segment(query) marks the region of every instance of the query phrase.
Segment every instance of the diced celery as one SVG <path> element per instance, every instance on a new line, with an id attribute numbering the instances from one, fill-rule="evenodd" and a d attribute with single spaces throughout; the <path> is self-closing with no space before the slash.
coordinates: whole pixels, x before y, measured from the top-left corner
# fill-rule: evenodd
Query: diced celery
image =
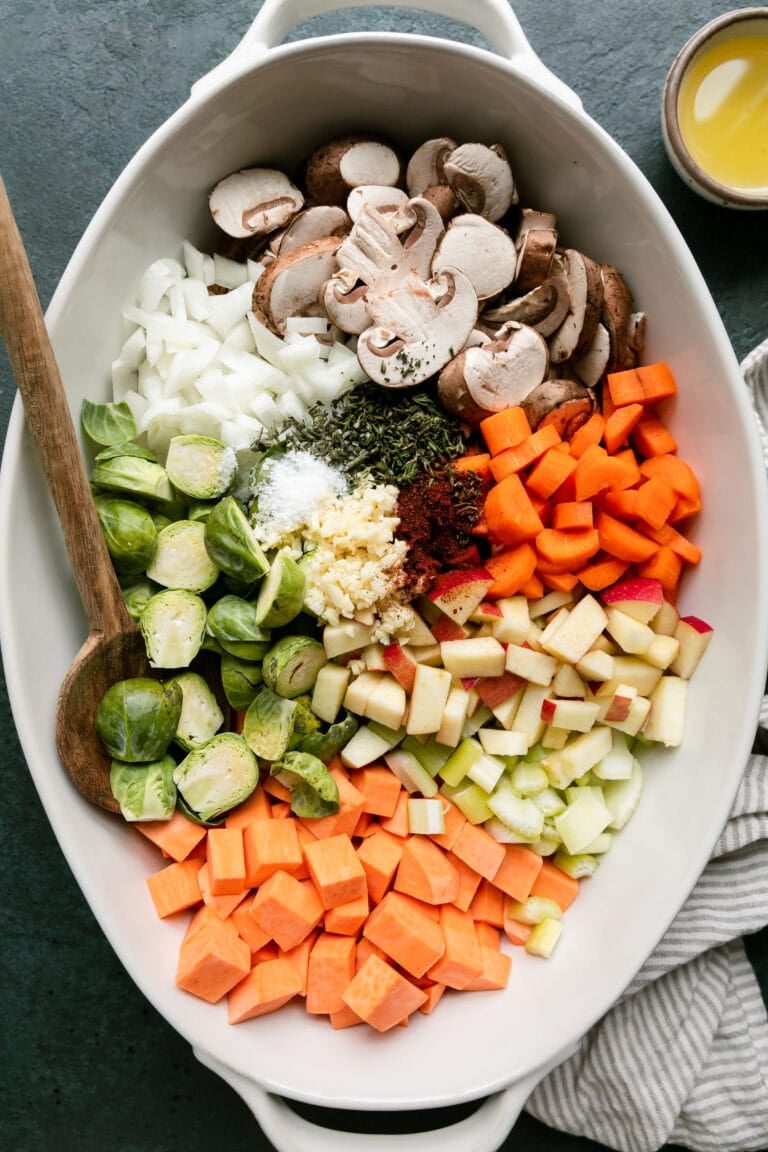
<path id="1" fill-rule="evenodd" d="M 543 791 L 548 788 L 548 778 L 545 770 L 537 763 L 531 763 L 527 759 L 518 762 L 509 774 L 510 781 L 515 790 L 523 797 L 527 797 Z"/>
<path id="2" fill-rule="evenodd" d="M 540 808 L 545 818 L 553 818 L 565 810 L 566 803 L 561 794 L 551 787 L 547 787 L 531 797 L 536 805 Z"/>
<path id="3" fill-rule="evenodd" d="M 620 780 L 625 780 L 630 778 L 632 774 L 633 756 L 629 748 L 626 733 L 613 729 L 613 746 L 606 756 L 593 767 L 592 771 L 601 781 Z"/>
<path id="4" fill-rule="evenodd" d="M 496 817 L 492 817 L 484 823 L 484 829 L 500 843 L 519 844 L 524 844 L 532 848 L 539 842 L 525 837 L 520 836 L 512 831 L 509 827 Z"/>
<path id="5" fill-rule="evenodd" d="M 603 855 L 611 849 L 613 842 L 613 834 L 609 831 L 605 831 L 600 834 L 589 844 L 584 847 L 584 853 L 588 855 Z"/>
<path id="6" fill-rule="evenodd" d="M 504 762 L 500 759 L 484 753 L 480 758 L 473 763 L 466 773 L 467 777 L 477 784 L 486 792 L 492 792 L 505 770 Z"/>
<path id="7" fill-rule="evenodd" d="M 471 824 L 484 824 L 494 815 L 488 805 L 489 796 L 477 784 L 464 782 L 454 787 L 443 785 L 440 790 L 458 808 Z"/>
<path id="8" fill-rule="evenodd" d="M 479 729 L 493 720 L 493 714 L 489 708 L 484 705 L 480 705 L 472 715 L 467 718 L 462 730 L 462 738 L 465 739 L 473 736 Z"/>
<path id="9" fill-rule="evenodd" d="M 555 839 L 543 837 L 538 840 L 530 843 L 529 847 L 540 856 L 545 857 L 554 855 L 561 846 L 561 841 L 559 837 Z"/>
<path id="10" fill-rule="evenodd" d="M 445 784 L 453 787 L 458 785 L 464 778 L 470 769 L 483 755 L 483 749 L 478 740 L 468 737 L 461 742 L 444 763 L 440 771 L 440 775 Z"/>
<path id="11" fill-rule="evenodd" d="M 509 900 L 506 905 L 505 912 L 511 919 L 530 925 L 538 924 L 548 917 L 557 920 L 562 919 L 562 910 L 556 902 L 546 897 L 530 896 L 524 901 Z"/>
<path id="12" fill-rule="evenodd" d="M 391 747 L 394 747 L 402 742 L 406 734 L 405 728 L 395 729 L 389 727 L 379 722 L 371 720 L 367 726 L 372 732 L 383 740 L 388 741 Z"/>
<path id="13" fill-rule="evenodd" d="M 594 799 L 603 800 L 603 791 L 602 787 L 592 784 L 583 784 L 575 783 L 564 790 L 567 803 L 571 803 L 586 792 L 590 793 Z"/>
<path id="14" fill-rule="evenodd" d="M 507 779 L 503 778 L 489 798 L 488 805 L 492 813 L 518 835 L 529 840 L 537 840 L 541 837 L 544 825 L 544 816 L 533 800 L 519 796 L 514 790 Z"/>
<path id="15" fill-rule="evenodd" d="M 529 954 L 543 958 L 550 957 L 562 933 L 563 921 L 547 917 L 540 923 L 534 926 L 524 946 Z"/>
<path id="16" fill-rule="evenodd" d="M 438 791 L 438 784 L 421 765 L 414 755 L 400 748 L 395 748 L 385 753 L 383 758 L 388 767 L 398 778 L 408 792 L 419 792 L 425 797 L 434 797 Z"/>
<path id="17" fill-rule="evenodd" d="M 599 866 L 599 861 L 593 856 L 582 853 L 572 855 L 560 849 L 556 854 L 553 861 L 554 865 L 574 879 L 582 879 L 592 877 Z"/>
<path id="18" fill-rule="evenodd" d="M 409 797 L 407 804 L 409 832 L 413 834 L 442 834 L 445 830 L 444 801 L 437 797 L 431 798 Z"/>
<path id="19" fill-rule="evenodd" d="M 611 822 L 611 814 L 604 801 L 599 789 L 584 788 L 579 790 L 577 795 L 561 814 L 554 818 L 555 825 L 568 852 L 572 854 L 583 852 Z"/>
<path id="20" fill-rule="evenodd" d="M 624 827 L 636 810 L 643 790 L 643 771 L 639 760 L 634 759 L 631 778 L 623 780 L 612 780 L 606 783 L 603 788 L 604 802 L 611 816 L 610 828 L 617 831 Z"/>
<path id="21" fill-rule="evenodd" d="M 407 751 L 414 755 L 421 765 L 432 777 L 436 776 L 452 753 L 453 749 L 438 744 L 431 738 L 422 744 L 416 737 L 409 735 L 403 741 L 401 746 L 403 750 Z"/>

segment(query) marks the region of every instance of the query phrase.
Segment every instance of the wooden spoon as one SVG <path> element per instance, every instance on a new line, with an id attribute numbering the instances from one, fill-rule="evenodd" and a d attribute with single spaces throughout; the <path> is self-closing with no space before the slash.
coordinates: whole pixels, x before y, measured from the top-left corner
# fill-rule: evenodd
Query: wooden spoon
<path id="1" fill-rule="evenodd" d="M 0 178 L 0 328 L 24 405 L 27 424 L 34 438 L 56 509 L 88 624 L 88 636 L 67 673 L 59 693 L 56 716 L 56 741 L 61 761 L 76 787 L 86 799 L 112 812 L 120 811 L 109 785 L 110 761 L 94 729 L 94 713 L 106 689 L 120 679 L 152 675 L 140 630 L 128 614 L 101 529 L 69 407 L 50 341 L 27 257 L 3 183 Z"/>

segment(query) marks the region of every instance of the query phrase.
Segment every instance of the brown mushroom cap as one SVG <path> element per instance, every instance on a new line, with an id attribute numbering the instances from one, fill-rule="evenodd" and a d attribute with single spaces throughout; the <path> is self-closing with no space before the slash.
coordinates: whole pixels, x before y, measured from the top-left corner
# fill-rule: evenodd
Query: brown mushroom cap
<path id="1" fill-rule="evenodd" d="M 501 339 L 466 347 L 444 367 L 438 379 L 438 396 L 445 409 L 470 425 L 476 425 L 488 415 L 520 404 L 545 379 L 548 365 L 548 352 L 545 340 L 530 327 L 511 322 L 503 328 Z"/>
<path id="2" fill-rule="evenodd" d="M 406 186 L 411 197 L 422 195 L 426 189 L 438 185 L 446 185 L 444 166 L 447 159 L 457 146 L 456 141 L 448 137 L 438 137 L 426 141 L 415 150 L 408 163 L 406 173 Z"/>
<path id="3" fill-rule="evenodd" d="M 603 286 L 603 297 L 601 318 L 610 338 L 609 371 L 619 371 L 632 367 L 635 361 L 633 352 L 628 343 L 630 319 L 632 312 L 632 294 L 626 282 L 616 267 L 605 264 L 600 268 Z"/>
<path id="4" fill-rule="evenodd" d="M 515 321 L 535 328 L 542 336 L 547 337 L 554 333 L 564 320 L 569 308 L 569 297 L 565 277 L 558 275 L 553 275 L 525 295 L 516 297 L 500 305 L 485 309 L 481 318 L 484 325 L 498 327 L 510 321 Z"/>
<path id="5" fill-rule="evenodd" d="M 360 185 L 400 185 L 402 181 L 402 162 L 399 154 L 392 144 L 382 138 L 359 134 L 336 137 L 312 152 L 304 165 L 304 182 L 308 198 L 315 204 L 333 204 L 345 206 L 350 190 Z"/>
<path id="6" fill-rule="evenodd" d="M 499 221 L 518 200 L 513 174 L 505 153 L 500 145 L 489 146 L 479 143 L 466 143 L 456 148 L 444 162 L 445 178 L 467 211 L 483 216 L 493 222 Z"/>
<path id="7" fill-rule="evenodd" d="M 351 227 L 351 222 L 346 211 L 338 206 L 317 205 L 306 209 L 299 213 L 281 235 L 274 250 L 276 254 L 282 255 L 304 244 L 330 236 L 343 237 L 348 233 Z"/>
<path id="8" fill-rule="evenodd" d="M 264 236 L 286 225 L 303 206 L 304 198 L 301 192 L 282 171 L 266 168 L 252 168 L 234 172 L 217 183 L 210 193 L 209 206 L 214 221 L 228 235 L 235 238 Z"/>
<path id="9" fill-rule="evenodd" d="M 560 327 L 550 338 L 550 352 L 553 363 L 559 364 L 571 359 L 577 359 L 586 354 L 592 343 L 600 320 L 603 296 L 603 288 L 600 266 L 583 253 L 571 248 L 564 250 L 564 268 L 570 302 L 569 311 Z"/>
<path id="10" fill-rule="evenodd" d="M 535 228 L 532 227 L 519 234 L 517 271 L 514 284 L 515 292 L 519 294 L 525 294 L 541 284 L 551 275 L 558 242 L 558 234 L 552 227 Z"/>
<path id="11" fill-rule="evenodd" d="M 319 297 L 323 286 L 336 270 L 335 253 L 343 241 L 338 237 L 327 237 L 301 246 L 275 258 L 266 268 L 254 286 L 253 299 L 253 310 L 264 318 L 269 327 L 278 334 L 284 334 L 287 317 L 299 315 L 310 316 L 325 315 Z"/>
<path id="12" fill-rule="evenodd" d="M 563 440 L 568 440 L 589 418 L 596 411 L 597 403 L 593 391 L 572 380 L 551 379 L 543 382 L 537 387 L 523 400 L 521 405 L 525 411 L 532 431 L 545 424 L 553 424 Z"/>

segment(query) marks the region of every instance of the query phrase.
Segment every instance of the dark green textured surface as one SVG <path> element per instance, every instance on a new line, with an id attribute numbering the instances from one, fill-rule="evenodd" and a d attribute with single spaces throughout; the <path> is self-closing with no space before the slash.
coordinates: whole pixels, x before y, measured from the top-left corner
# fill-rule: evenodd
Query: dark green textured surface
<path id="1" fill-rule="evenodd" d="M 141 997 L 105 941 L 64 862 L 30 782 L 16 737 L 4 685 L 0 680 L 3 798 L 0 816 L 0 976 L 0 1148 L 14 1152 L 188 1152 L 225 1146 L 232 1152 L 261 1152 L 270 1148 L 242 1101 L 222 1082 L 197 1064 L 189 1048 Z M 191 83 L 221 60 L 236 44 L 260 5 L 240 0 L 216 5 L 193 0 L 0 0 L 0 167 L 26 243 L 42 300 L 46 303 L 89 219 L 120 171 L 146 137 L 182 103 Z M 727 7 L 708 0 L 648 0 L 644 5 L 623 0 L 520 0 L 515 9 L 537 53 L 583 99 L 586 108 L 633 157 L 667 204 L 703 269 L 739 358 L 768 334 L 768 214 L 738 214 L 711 206 L 690 193 L 672 172 L 661 145 L 657 111 L 665 73 L 678 49 L 698 26 Z M 374 30 L 430 32 L 484 42 L 465 27 L 420 14 L 383 8 L 316 18 L 295 34 Z M 524 1115 L 503 1147 L 542 1152 L 590 1152 L 599 1146 L 552 1132 Z M 15 392 L 4 359 L 0 363 L 0 427 L 3 437 Z M 768 946 L 763 932 L 749 946 L 764 985 L 768 985 Z"/>

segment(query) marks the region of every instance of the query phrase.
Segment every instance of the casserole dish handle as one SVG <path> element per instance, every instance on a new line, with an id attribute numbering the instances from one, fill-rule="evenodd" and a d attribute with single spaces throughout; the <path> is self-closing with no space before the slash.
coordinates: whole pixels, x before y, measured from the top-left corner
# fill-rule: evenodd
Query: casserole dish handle
<path id="1" fill-rule="evenodd" d="M 569 1052 L 562 1052 L 549 1064 L 484 1099 L 475 1111 L 460 1121 L 439 1128 L 402 1134 L 375 1134 L 340 1130 L 315 1124 L 300 1115 L 282 1098 L 269 1092 L 257 1083 L 241 1075 L 202 1050 L 195 1048 L 193 1053 L 201 1063 L 222 1078 L 237 1092 L 253 1113 L 261 1129 L 277 1152 L 402 1152 L 403 1140 L 407 1139 L 409 1152 L 496 1152 L 506 1139 L 519 1116 L 529 1095 L 549 1070 L 568 1056 Z"/>
<path id="2" fill-rule="evenodd" d="M 508 0 L 450 0 L 392 0 L 392 7 L 421 10 L 471 26 L 481 33 L 501 56 L 508 58 L 515 68 L 576 109 L 582 110 L 581 99 L 545 66 L 530 44 Z M 191 88 L 192 97 L 204 96 L 248 67 L 256 57 L 279 44 L 295 26 L 320 15 L 347 8 L 361 8 L 377 6 L 379 0 L 265 0 L 250 27 L 231 53 L 217 66 L 198 80 Z"/>

